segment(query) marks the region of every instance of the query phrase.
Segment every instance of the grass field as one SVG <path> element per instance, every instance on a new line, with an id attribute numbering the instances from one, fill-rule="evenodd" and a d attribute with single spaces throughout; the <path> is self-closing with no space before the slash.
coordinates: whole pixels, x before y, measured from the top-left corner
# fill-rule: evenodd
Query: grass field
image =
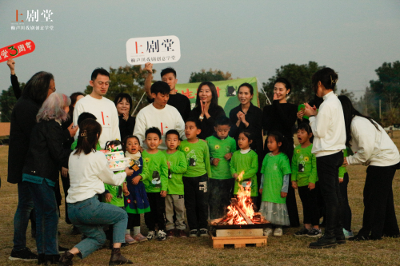
<path id="1" fill-rule="evenodd" d="M 180 239 L 176 238 L 162 242 L 154 241 L 137 244 L 123 248 L 122 253 L 138 265 L 257 265 L 400 265 L 400 239 L 385 238 L 379 241 L 352 242 L 348 241 L 345 245 L 341 245 L 334 249 L 314 250 L 306 248 L 313 239 L 296 239 L 293 235 L 299 228 L 284 229 L 284 236 L 279 238 L 275 237 L 269 237 L 267 246 L 258 248 L 254 247 L 249 247 L 241 249 L 226 249 L 220 250 L 212 248 L 210 239 L 206 238 L 188 239 Z M 8 260 L 13 244 L 13 218 L 17 204 L 17 186 L 6 182 L 7 178 L 7 162 L 8 146 L 0 146 L 0 172 L 2 183 L 0 194 L 1 207 L 0 212 L 0 265 L 32 265 L 36 263 L 20 262 L 12 262 Z M 361 227 L 363 210 L 362 193 L 366 174 L 364 166 L 350 166 L 348 169 L 350 178 L 349 189 L 349 199 L 353 214 L 352 223 L 352 228 L 356 233 Z M 74 265 L 108 265 L 110 250 L 102 248 L 83 260 L 74 257 Z M 64 205 L 61 205 L 62 216 L 59 223 L 59 230 L 62 234 L 59 238 L 60 245 L 69 248 L 80 241 L 80 236 L 70 236 L 71 226 L 66 224 L 64 220 Z M 400 220 L 400 196 L 399 191 L 400 183 L 398 170 L 393 183 L 394 197 L 398 220 Z M 36 251 L 35 240 L 30 237 L 30 229 L 28 229 L 27 246 Z M 400 132 L 396 131 L 393 139 L 398 147 L 400 146 Z M 297 197 L 299 208 L 300 217 L 302 220 L 302 210 L 299 198 Z M 147 233 L 144 224 L 142 232 Z"/>

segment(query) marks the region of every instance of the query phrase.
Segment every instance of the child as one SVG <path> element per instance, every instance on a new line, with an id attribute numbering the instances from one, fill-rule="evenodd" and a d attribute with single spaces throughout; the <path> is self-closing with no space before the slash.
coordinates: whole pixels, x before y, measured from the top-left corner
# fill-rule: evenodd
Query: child
<path id="1" fill-rule="evenodd" d="M 224 116 L 217 119 L 214 129 L 215 131 L 214 135 L 207 138 L 206 139 L 209 148 L 212 178 L 209 179 L 209 183 L 210 193 L 209 198 L 210 214 L 210 218 L 213 219 L 224 217 L 226 208 L 230 203 L 234 182 L 230 173 L 230 164 L 229 162 L 233 154 L 236 150 L 236 142 L 232 137 L 228 136 L 230 129 L 230 120 Z"/>
<path id="2" fill-rule="evenodd" d="M 152 240 L 156 236 L 155 231 L 156 222 L 158 225 L 157 239 L 161 241 L 166 239 L 164 213 L 165 215 L 165 198 L 167 193 L 168 183 L 168 167 L 166 157 L 164 153 L 158 150 L 158 147 L 162 142 L 160 129 L 152 127 L 145 131 L 145 139 L 148 149 L 142 152 L 142 156 L 144 164 L 143 171 L 137 178 L 138 180 L 142 180 L 145 187 L 150 205 L 150 212 L 145 213 L 145 221 L 149 231 L 147 237 L 148 240 Z"/>
<path id="3" fill-rule="evenodd" d="M 243 188 L 250 188 L 252 200 L 254 205 L 256 202 L 256 198 L 258 195 L 257 173 L 258 171 L 258 156 L 255 151 L 251 150 L 250 145 L 252 142 L 252 136 L 249 131 L 243 130 L 238 137 L 238 145 L 240 150 L 235 152 L 232 157 L 230 165 L 230 174 L 234 177 L 236 181 L 234 185 L 234 194 L 238 194 L 239 184 L 243 186 Z M 238 176 L 243 172 L 244 172 L 243 176 Z"/>
<path id="4" fill-rule="evenodd" d="M 342 207 L 343 215 L 342 213 L 343 227 L 343 232 L 345 236 L 346 240 L 347 239 L 354 236 L 354 235 L 351 229 L 351 224 L 352 214 L 348 199 L 348 194 L 347 189 L 349 181 L 349 178 L 346 166 L 342 165 L 339 169 L 339 186 L 342 199 L 343 203 L 343 209 Z M 350 148 L 347 147 L 347 148 L 343 150 L 343 155 L 345 158 L 351 155 L 353 155 L 353 153 Z"/>
<path id="5" fill-rule="evenodd" d="M 197 136 L 201 132 L 199 119 L 189 118 L 185 125 L 185 133 L 187 140 L 182 141 L 178 149 L 184 152 L 188 163 L 188 169 L 183 178 L 185 201 L 185 205 L 187 214 L 187 218 L 190 230 L 189 237 L 195 237 L 198 235 L 206 237 L 208 236 L 207 223 L 208 214 L 207 195 L 207 188 L 208 178 L 211 177 L 211 173 L 209 151 L 206 142 L 198 139 Z"/>
<path id="6" fill-rule="evenodd" d="M 321 235 L 321 231 L 319 227 L 319 217 L 317 193 L 315 187 L 316 182 L 318 181 L 316 165 L 316 157 L 311 151 L 313 146 L 311 142 L 312 134 L 310 126 L 306 122 L 299 125 L 297 132 L 297 137 L 300 144 L 295 148 L 292 160 L 292 186 L 294 189 L 298 189 L 299 195 L 301 199 L 303 207 L 303 219 L 304 227 L 293 235 L 297 237 L 303 236 L 318 237 Z"/>
<path id="7" fill-rule="evenodd" d="M 260 211 L 265 218 L 271 223 L 271 227 L 264 228 L 264 235 L 270 236 L 273 231 L 274 236 L 283 236 L 282 226 L 286 226 L 290 225 L 286 204 L 286 199 L 289 183 L 289 174 L 291 174 L 290 162 L 287 156 L 284 152 L 286 147 L 286 143 L 282 134 L 278 132 L 271 132 L 268 136 L 267 145 L 270 152 L 265 157 L 262 164 L 261 172 L 262 176 L 260 188 L 260 192 L 262 195 L 262 201 Z M 276 227 L 274 231 L 272 227 Z"/>
<path id="8" fill-rule="evenodd" d="M 140 179 L 140 174 L 142 173 L 143 163 L 140 150 L 140 143 L 138 137 L 129 134 L 123 141 L 123 149 L 125 152 L 125 157 L 130 158 L 135 161 L 131 168 L 135 171 L 132 175 L 126 178 L 127 184 L 127 189 L 129 193 L 126 193 L 125 202 L 125 207 L 128 214 L 128 223 L 125 237 L 126 243 L 136 243 L 146 241 L 148 240 L 140 232 L 140 214 L 150 212 L 150 208 L 149 203 L 143 182 Z"/>
<path id="9" fill-rule="evenodd" d="M 185 220 L 185 211 L 184 188 L 182 176 L 187 170 L 187 164 L 185 154 L 177 149 L 180 143 L 179 132 L 173 129 L 166 132 L 166 141 L 167 149 L 165 153 L 167 160 L 169 172 L 168 175 L 168 187 L 166 200 L 165 204 L 167 237 L 173 237 L 175 233 L 175 227 L 179 237 L 186 237 L 185 231 L 186 227 Z M 174 212 L 176 220 L 174 224 Z"/>

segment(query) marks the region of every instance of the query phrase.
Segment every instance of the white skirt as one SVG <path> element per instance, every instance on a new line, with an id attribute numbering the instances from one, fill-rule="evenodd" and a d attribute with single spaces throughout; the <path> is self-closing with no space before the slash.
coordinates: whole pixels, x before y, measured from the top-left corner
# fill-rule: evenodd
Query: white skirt
<path id="1" fill-rule="evenodd" d="M 267 220 L 272 224 L 275 225 L 286 226 L 290 225 L 289 217 L 287 209 L 286 204 L 272 203 L 273 202 L 262 201 L 261 203 L 260 212 L 264 217 Z"/>

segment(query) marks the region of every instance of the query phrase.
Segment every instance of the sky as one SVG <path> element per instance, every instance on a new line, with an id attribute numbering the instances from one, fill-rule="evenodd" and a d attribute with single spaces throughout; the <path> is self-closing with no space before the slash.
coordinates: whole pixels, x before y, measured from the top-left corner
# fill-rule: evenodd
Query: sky
<path id="1" fill-rule="evenodd" d="M 96 67 L 113 68 L 128 65 L 126 57 L 126 41 L 131 38 L 175 35 L 180 39 L 181 57 L 179 62 L 153 65 L 157 72 L 154 79 L 160 79 L 159 74 L 163 68 L 172 67 L 177 71 L 178 83 L 187 83 L 191 73 L 210 68 L 231 72 L 233 78 L 257 77 L 260 85 L 275 74 L 275 70 L 286 64 L 306 64 L 310 61 L 333 68 L 339 75 L 338 88 L 354 92 L 357 98 L 362 96 L 370 80 L 377 79 L 375 70 L 385 62 L 400 61 L 400 1 L 396 0 L 329 0 L 279 0 L 253 0 L 243 1 L 235 0 L 167 1 L 155 0 L 151 1 L 123 0 L 108 1 L 78 0 L 62 1 L 0 0 L 0 48 L 28 39 L 35 43 L 36 49 L 32 53 L 16 58 L 16 73 L 20 82 L 26 82 L 34 73 L 44 70 L 54 74 L 57 91 L 68 95 L 76 91 L 83 91 L 89 83 L 91 73 Z M 0 91 L 10 87 L 9 70 L 4 61 L 0 66 Z M 11 25 L 49 26 L 48 30 L 12 30 Z M 39 10 L 39 22 L 26 22 L 28 10 L 32 15 L 32 10 Z M 41 14 L 45 10 L 51 10 L 52 14 L 47 22 Z M 16 22 L 16 9 L 20 15 Z"/>

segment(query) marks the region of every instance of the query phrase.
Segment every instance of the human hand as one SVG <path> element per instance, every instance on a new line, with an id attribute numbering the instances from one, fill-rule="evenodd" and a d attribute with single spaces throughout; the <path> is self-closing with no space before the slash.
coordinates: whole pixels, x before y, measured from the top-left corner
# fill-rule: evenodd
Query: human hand
<path id="1" fill-rule="evenodd" d="M 298 187 L 298 185 L 296 181 L 292 181 L 292 185 L 293 189 L 297 189 Z"/>
<path id="2" fill-rule="evenodd" d="M 129 117 L 129 110 L 125 113 L 123 113 L 123 119 L 126 121 L 128 121 Z"/>
<path id="3" fill-rule="evenodd" d="M 171 162 L 167 161 L 168 169 L 170 169 L 170 163 Z"/>
<path id="4" fill-rule="evenodd" d="M 133 185 L 137 185 L 142 178 L 140 175 L 138 176 L 137 176 L 132 179 L 132 183 Z"/>
<path id="5" fill-rule="evenodd" d="M 315 189 L 315 184 L 310 182 L 308 186 L 309 190 L 311 190 Z"/>
<path id="6" fill-rule="evenodd" d="M 301 120 L 303 120 L 304 112 L 303 108 L 302 110 L 298 111 L 297 114 L 297 118 Z"/>
<path id="7" fill-rule="evenodd" d="M 286 198 L 287 197 L 287 193 L 285 192 L 281 192 L 281 196 L 282 198 Z"/>
<path id="8" fill-rule="evenodd" d="M 317 107 L 316 109 L 315 104 L 312 108 L 308 103 L 304 103 L 305 107 L 304 114 L 305 115 L 309 117 L 317 115 Z"/>
<path id="9" fill-rule="evenodd" d="M 111 194 L 112 193 L 106 193 L 105 196 L 105 201 L 107 202 L 111 202 L 111 201 L 113 197 Z"/>
<path id="10" fill-rule="evenodd" d="M 131 176 L 133 174 L 134 170 L 133 170 L 128 167 L 126 167 L 125 170 L 125 172 L 127 176 Z"/>
<path id="11" fill-rule="evenodd" d="M 74 126 L 74 125 L 72 122 L 68 128 L 67 128 L 69 132 L 71 137 L 74 137 L 79 128 L 78 126 Z"/>
<path id="12" fill-rule="evenodd" d="M 161 197 L 164 197 L 165 198 L 167 194 L 167 191 L 161 191 L 160 193 Z"/>
<path id="13" fill-rule="evenodd" d="M 347 166 L 348 164 L 347 158 L 345 156 L 344 159 L 343 166 Z"/>
<path id="14" fill-rule="evenodd" d="M 232 157 L 232 153 L 228 153 L 227 154 L 226 153 L 224 157 L 226 160 L 230 160 Z"/>
<path id="15" fill-rule="evenodd" d="M 238 178 L 238 174 L 236 172 L 234 175 L 233 173 L 233 178 L 236 179 Z"/>
<path id="16" fill-rule="evenodd" d="M 152 74 L 154 72 L 152 70 L 153 64 L 152 64 L 149 62 L 148 61 L 145 65 L 145 68 L 144 69 L 148 71 L 148 73 Z"/>
<path id="17" fill-rule="evenodd" d="M 218 166 L 220 159 L 216 158 L 214 158 L 212 162 L 212 163 L 214 166 Z"/>
<path id="18" fill-rule="evenodd" d="M 260 195 L 261 193 L 262 195 L 263 190 L 261 187 L 259 190 Z"/>
<path id="19" fill-rule="evenodd" d="M 344 179 L 339 177 L 339 183 L 341 183 L 345 180 Z"/>
<path id="20" fill-rule="evenodd" d="M 68 169 L 64 167 L 62 167 L 62 172 L 61 170 L 62 177 L 66 178 L 68 175 Z"/>
<path id="21" fill-rule="evenodd" d="M 130 195 L 130 191 L 129 193 L 126 182 L 124 182 L 123 185 L 123 192 L 124 196 L 126 196 Z"/>
<path id="22" fill-rule="evenodd" d="M 204 102 L 203 105 L 204 109 L 203 107 L 203 112 L 206 117 L 208 118 L 210 116 L 209 113 L 210 102 Z"/>
<path id="23" fill-rule="evenodd" d="M 7 64 L 10 69 L 11 74 L 14 75 L 15 75 L 15 62 L 14 60 L 10 58 L 10 59 L 7 60 Z"/>

